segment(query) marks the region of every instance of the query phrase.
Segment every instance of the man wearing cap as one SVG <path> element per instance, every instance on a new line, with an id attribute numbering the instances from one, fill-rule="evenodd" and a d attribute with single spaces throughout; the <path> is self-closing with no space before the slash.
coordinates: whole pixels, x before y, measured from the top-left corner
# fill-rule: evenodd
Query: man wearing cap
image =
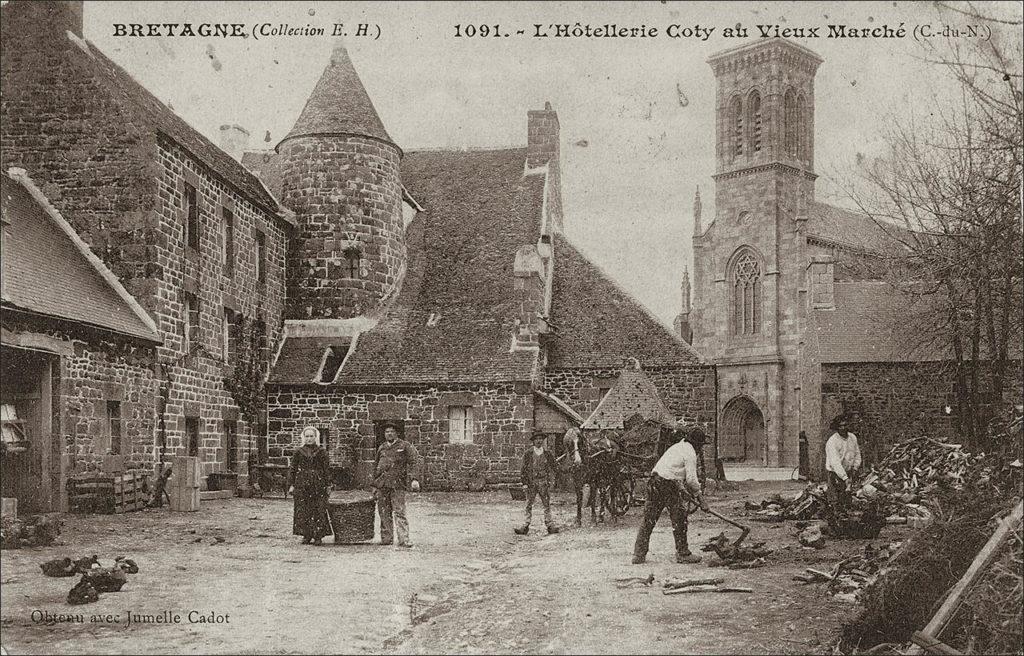
<path id="1" fill-rule="evenodd" d="M 832 423 L 833 434 L 828 438 L 825 447 L 825 467 L 828 479 L 828 496 L 832 512 L 839 513 L 844 512 L 850 503 L 852 493 L 851 488 L 853 479 L 862 462 L 857 436 L 848 430 L 850 423 L 849 417 L 844 414 L 836 418 Z"/>
<path id="2" fill-rule="evenodd" d="M 399 439 L 397 424 L 387 423 L 384 430 L 385 441 L 377 449 L 373 482 L 381 528 L 381 545 L 390 545 L 393 541 L 393 534 L 397 532 L 397 545 L 401 547 L 411 547 L 406 509 L 405 490 L 419 491 L 418 471 L 420 464 L 420 457 L 415 447 L 404 439 Z"/>
<path id="3" fill-rule="evenodd" d="M 689 551 L 687 533 L 688 528 L 686 502 L 684 494 L 694 499 L 702 510 L 709 509 L 701 493 L 701 486 L 698 475 L 698 463 L 697 450 L 702 449 L 706 438 L 700 428 L 692 428 L 687 431 L 680 429 L 673 431 L 673 437 L 678 441 L 668 448 L 655 465 L 648 480 L 648 491 L 644 513 L 634 547 L 633 564 L 644 563 L 648 552 L 650 537 L 663 509 L 668 508 L 673 530 L 677 563 L 698 563 L 702 558 Z"/>
<path id="4" fill-rule="evenodd" d="M 544 513 L 544 520 L 549 534 L 558 533 L 558 528 L 553 522 L 550 505 L 550 493 L 556 473 L 556 462 L 551 453 L 545 449 L 546 437 L 543 433 L 533 433 L 532 438 L 532 448 L 527 450 L 524 455 L 521 474 L 521 481 L 526 494 L 527 501 L 524 516 L 524 524 L 514 529 L 515 534 L 524 535 L 528 533 L 532 517 L 532 510 L 535 497 L 539 496 L 543 505 Z"/>

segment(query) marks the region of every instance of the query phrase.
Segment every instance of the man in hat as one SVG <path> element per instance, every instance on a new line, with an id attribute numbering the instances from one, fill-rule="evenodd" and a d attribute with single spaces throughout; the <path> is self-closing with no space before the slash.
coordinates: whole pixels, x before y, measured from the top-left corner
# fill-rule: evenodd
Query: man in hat
<path id="1" fill-rule="evenodd" d="M 645 562 L 652 532 L 663 510 L 667 507 L 673 530 L 677 563 L 700 563 L 701 557 L 691 552 L 688 546 L 688 526 L 686 496 L 695 500 L 701 509 L 706 511 L 708 507 L 703 497 L 698 472 L 697 450 L 702 450 L 706 437 L 700 428 L 676 429 L 672 434 L 677 441 L 665 451 L 654 467 L 648 480 L 648 493 L 643 516 L 634 547 L 633 564 L 641 564 Z"/>
<path id="2" fill-rule="evenodd" d="M 825 444 L 825 467 L 828 479 L 828 496 L 832 513 L 842 513 L 850 506 L 852 492 L 852 482 L 862 464 L 862 460 L 857 436 L 849 431 L 850 419 L 848 415 L 842 414 L 833 421 L 831 427 L 834 431 Z"/>
<path id="3" fill-rule="evenodd" d="M 397 532 L 397 545 L 406 548 L 412 547 L 409 536 L 405 494 L 408 488 L 415 492 L 419 491 L 418 471 L 421 460 L 416 448 L 405 440 L 399 438 L 397 424 L 390 422 L 385 425 L 384 434 L 385 440 L 377 449 L 373 483 L 374 487 L 381 527 L 381 545 L 390 545 L 393 541 L 393 534 Z"/>
<path id="4" fill-rule="evenodd" d="M 532 438 L 532 448 L 527 450 L 524 455 L 521 474 L 521 481 L 526 494 L 526 505 L 524 515 L 524 524 L 514 529 L 515 534 L 524 535 L 528 533 L 532 517 L 533 502 L 536 496 L 540 496 L 544 511 L 544 520 L 549 534 L 558 533 L 558 528 L 553 522 L 550 505 L 550 493 L 556 473 L 556 462 L 551 453 L 545 449 L 546 437 L 541 433 L 533 433 Z"/>

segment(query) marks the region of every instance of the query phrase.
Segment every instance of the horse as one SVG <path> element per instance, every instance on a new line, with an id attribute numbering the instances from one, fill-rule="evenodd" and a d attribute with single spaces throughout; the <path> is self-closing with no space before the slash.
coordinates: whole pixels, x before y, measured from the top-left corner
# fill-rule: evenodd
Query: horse
<path id="1" fill-rule="evenodd" d="M 576 526 L 582 525 L 582 509 L 584 505 L 583 488 L 587 485 L 588 493 L 585 505 L 590 508 L 593 524 L 604 521 L 604 512 L 607 508 L 615 518 L 616 514 L 612 510 L 611 488 L 619 476 L 618 447 L 609 437 L 583 437 L 579 429 L 574 427 L 567 430 L 563 438 L 563 453 L 558 459 L 566 459 L 576 495 Z"/>

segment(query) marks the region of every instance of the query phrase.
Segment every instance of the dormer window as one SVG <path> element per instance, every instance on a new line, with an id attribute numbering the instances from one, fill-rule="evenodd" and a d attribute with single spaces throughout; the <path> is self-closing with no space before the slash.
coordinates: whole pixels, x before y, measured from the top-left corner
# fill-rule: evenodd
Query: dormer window
<path id="1" fill-rule="evenodd" d="M 360 262 L 361 254 L 358 248 L 349 248 L 344 251 L 344 269 L 345 277 L 351 279 L 358 279 L 361 277 L 360 272 Z"/>

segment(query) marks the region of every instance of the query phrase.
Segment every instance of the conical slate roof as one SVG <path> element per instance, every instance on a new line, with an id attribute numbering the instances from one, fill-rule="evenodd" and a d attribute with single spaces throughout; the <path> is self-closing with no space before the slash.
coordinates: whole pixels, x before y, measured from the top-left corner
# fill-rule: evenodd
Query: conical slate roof
<path id="1" fill-rule="evenodd" d="M 608 392 L 598 406 L 582 425 L 583 429 L 620 429 L 624 427 L 624 420 L 638 413 L 644 418 L 658 421 L 665 425 L 675 426 L 675 419 L 662 400 L 654 384 L 646 374 L 638 367 L 624 367 L 615 384 Z"/>
<path id="2" fill-rule="evenodd" d="M 291 131 L 279 142 L 277 149 L 290 138 L 313 135 L 358 135 L 381 140 L 394 145 L 393 141 L 386 131 L 358 75 L 344 46 L 339 43 L 332 52 L 331 59 Z"/>

